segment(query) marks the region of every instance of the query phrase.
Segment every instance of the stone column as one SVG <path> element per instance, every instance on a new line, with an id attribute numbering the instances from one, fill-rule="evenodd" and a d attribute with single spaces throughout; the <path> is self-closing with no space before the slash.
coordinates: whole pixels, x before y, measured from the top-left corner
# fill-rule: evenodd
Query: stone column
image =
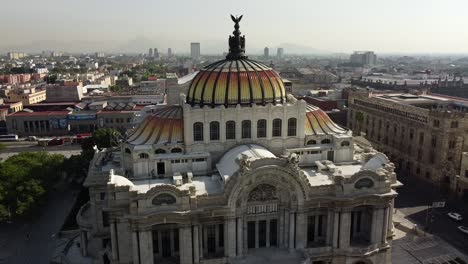
<path id="1" fill-rule="evenodd" d="M 341 249 L 345 249 L 349 247 L 350 243 L 350 237 L 351 217 L 351 212 L 349 211 L 343 211 L 341 214 L 341 221 L 339 239 L 339 248 Z"/>
<path id="2" fill-rule="evenodd" d="M 387 241 L 387 236 L 389 221 L 388 223 L 389 216 L 388 218 L 389 212 L 389 207 L 387 207 L 383 209 L 383 226 L 382 235 L 380 243 L 385 244 Z"/>
<path id="3" fill-rule="evenodd" d="M 139 257 L 140 253 L 139 245 L 138 232 L 137 230 L 132 232 L 132 244 L 133 252 L 132 250 L 133 259 L 133 263 L 139 263 Z"/>
<path id="4" fill-rule="evenodd" d="M 227 249 L 227 256 L 230 257 L 235 257 L 236 255 L 236 220 L 235 218 L 231 218 L 224 221 L 227 226 L 226 231 L 227 229 L 227 236 L 225 236 L 225 244 L 224 244 Z"/>
<path id="5" fill-rule="evenodd" d="M 243 254 L 243 222 L 242 217 L 238 217 L 240 218 L 237 218 L 237 254 L 238 256 L 242 256 Z"/>
<path id="6" fill-rule="evenodd" d="M 200 260 L 200 256 L 199 251 L 200 250 L 199 243 L 199 227 L 198 225 L 194 225 L 193 228 L 193 253 L 194 263 L 197 264 L 198 264 Z"/>
<path id="7" fill-rule="evenodd" d="M 393 222 L 394 206 L 394 202 L 393 199 L 389 206 L 388 221 L 387 230 L 387 234 L 393 234 Z"/>
<path id="8" fill-rule="evenodd" d="M 289 249 L 292 250 L 295 248 L 295 244 L 294 246 L 295 240 L 295 214 L 294 212 L 290 212 L 289 217 Z"/>
<path id="9" fill-rule="evenodd" d="M 151 230 L 143 230 L 145 231 L 140 231 L 140 263 L 143 264 L 153 264 L 154 259 L 153 258 L 153 251 L 152 234 Z"/>
<path id="10" fill-rule="evenodd" d="M 113 221 L 110 225 L 111 241 L 112 259 L 115 261 L 119 260 L 118 259 L 118 244 L 116 232 L 116 223 L 114 222 Z"/>
<path id="11" fill-rule="evenodd" d="M 280 249 L 283 245 L 284 241 L 283 229 L 284 221 L 284 211 L 282 208 L 279 212 L 278 227 L 278 231 L 277 229 L 278 235 L 278 246 Z"/>
<path id="12" fill-rule="evenodd" d="M 340 212 L 335 212 L 337 211 L 333 212 L 334 217 L 333 218 L 333 225 L 332 244 L 333 248 L 339 248 L 339 242 L 338 244 L 340 229 L 340 220 L 341 216 Z"/>
<path id="13" fill-rule="evenodd" d="M 81 231 L 80 234 L 80 238 L 82 246 L 81 247 L 81 252 L 83 256 L 87 256 L 87 250 L 88 244 L 86 231 Z"/>
<path id="14" fill-rule="evenodd" d="M 179 228 L 179 244 L 180 260 L 180 264 L 191 264 L 192 262 L 192 233 L 191 226 L 183 226 Z"/>
<path id="15" fill-rule="evenodd" d="M 307 238 L 306 235 L 306 225 L 305 216 L 303 212 L 297 212 L 296 215 L 296 227 L 295 225 L 296 232 L 295 230 L 296 238 L 296 248 L 301 249 L 305 247 Z"/>
<path id="16" fill-rule="evenodd" d="M 373 220 L 372 227 L 372 242 L 373 244 L 377 243 L 378 244 L 382 242 L 383 231 L 384 227 L 384 209 L 382 208 L 376 208 L 378 209 L 374 209 L 374 214 L 375 216 Z"/>

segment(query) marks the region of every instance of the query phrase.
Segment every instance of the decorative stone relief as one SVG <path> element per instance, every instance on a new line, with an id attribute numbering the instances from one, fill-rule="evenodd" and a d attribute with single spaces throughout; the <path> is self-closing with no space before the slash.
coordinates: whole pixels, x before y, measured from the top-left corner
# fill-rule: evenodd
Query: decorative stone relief
<path id="1" fill-rule="evenodd" d="M 176 203 L 176 199 L 173 195 L 165 193 L 157 195 L 152 201 L 153 206 L 154 205 L 158 205 L 167 204 L 167 205 L 174 204 Z"/>
<path id="2" fill-rule="evenodd" d="M 270 185 L 266 184 L 261 184 L 256 187 L 250 192 L 248 200 L 249 202 L 260 201 L 266 201 L 275 200 L 277 199 L 276 188 Z"/>

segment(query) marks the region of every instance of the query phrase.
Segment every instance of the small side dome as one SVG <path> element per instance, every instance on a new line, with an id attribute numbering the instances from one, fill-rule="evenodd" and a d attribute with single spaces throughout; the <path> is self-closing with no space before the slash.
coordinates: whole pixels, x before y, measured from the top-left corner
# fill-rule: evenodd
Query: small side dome
<path id="1" fill-rule="evenodd" d="M 183 123 L 182 108 L 179 106 L 169 106 L 157 110 L 152 114 L 148 116 L 144 119 L 127 139 L 127 143 L 134 145 L 148 145 L 170 143 L 179 143 L 183 142 Z"/>
<path id="2" fill-rule="evenodd" d="M 307 107 L 306 117 L 305 124 L 305 135 L 320 135 L 339 134 L 343 134 L 347 133 L 347 130 L 334 123 L 326 113 L 318 107 L 308 104 Z"/>

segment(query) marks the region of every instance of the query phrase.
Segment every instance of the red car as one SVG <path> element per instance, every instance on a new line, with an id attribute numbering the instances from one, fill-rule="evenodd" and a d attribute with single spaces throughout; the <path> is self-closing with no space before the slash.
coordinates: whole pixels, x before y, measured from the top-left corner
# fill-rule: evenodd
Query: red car
<path id="1" fill-rule="evenodd" d="M 48 142 L 48 146 L 54 146 L 63 145 L 64 143 L 64 139 L 60 138 L 55 138 L 53 139 Z"/>

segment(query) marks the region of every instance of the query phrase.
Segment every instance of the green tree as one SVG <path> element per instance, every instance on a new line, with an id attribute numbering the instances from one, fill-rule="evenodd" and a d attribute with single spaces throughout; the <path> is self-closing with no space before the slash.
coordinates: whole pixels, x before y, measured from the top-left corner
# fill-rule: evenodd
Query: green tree
<path id="1" fill-rule="evenodd" d="M 122 135 L 119 131 L 111 128 L 104 128 L 98 130 L 94 132 L 93 137 L 95 143 L 99 149 L 113 147 L 118 146 Z"/>
<path id="2" fill-rule="evenodd" d="M 63 170 L 64 156 L 55 154 L 49 154 L 45 152 L 23 152 L 9 158 L 0 164 L 0 220 L 4 220 L 10 217 L 27 216 L 37 207 L 46 193 L 53 187 L 60 182 Z"/>

